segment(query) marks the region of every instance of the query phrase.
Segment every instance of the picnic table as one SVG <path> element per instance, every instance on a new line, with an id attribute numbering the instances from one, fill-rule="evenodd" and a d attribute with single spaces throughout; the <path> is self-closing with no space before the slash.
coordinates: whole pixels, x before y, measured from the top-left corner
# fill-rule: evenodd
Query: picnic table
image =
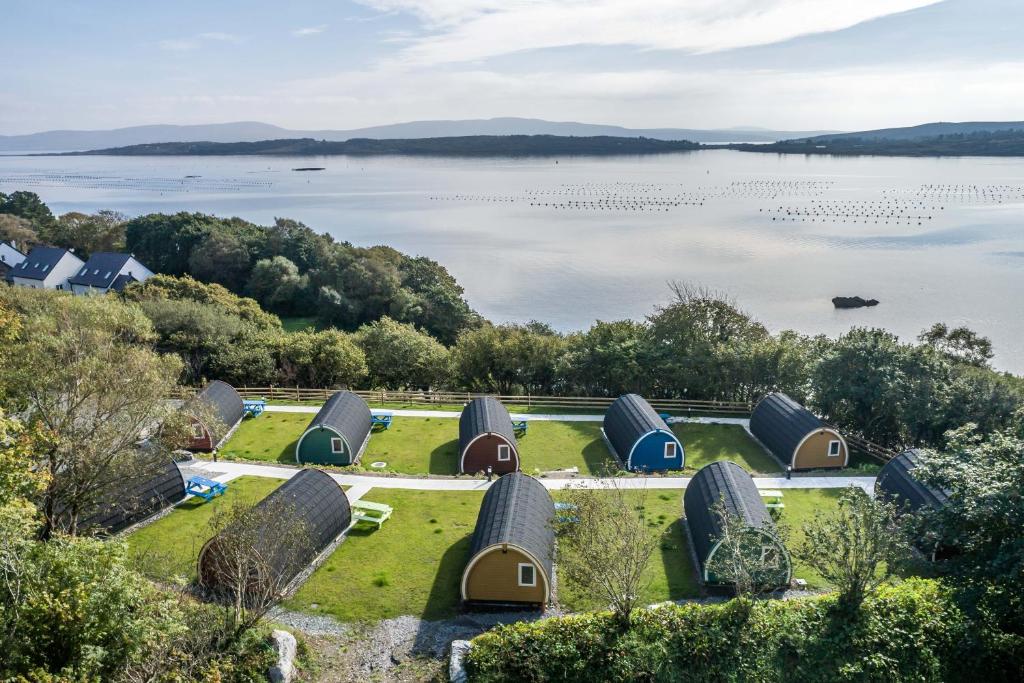
<path id="1" fill-rule="evenodd" d="M 351 503 L 352 517 L 353 521 L 364 521 L 375 524 L 379 529 L 386 520 L 389 519 L 393 511 L 392 506 L 360 500 Z"/>
<path id="2" fill-rule="evenodd" d="M 389 428 L 393 419 L 393 413 L 389 412 L 380 412 L 371 414 L 372 422 L 371 427 L 382 426 L 385 430 Z"/>
<path id="3" fill-rule="evenodd" d="M 785 508 L 785 504 L 782 502 L 783 494 L 782 490 L 772 490 L 764 489 L 759 491 L 762 498 L 766 499 L 765 504 L 767 508 L 772 508 L 781 509 Z"/>
<path id="4" fill-rule="evenodd" d="M 520 419 L 518 420 L 513 420 L 512 423 L 514 431 L 520 434 L 526 434 L 528 427 L 528 423 L 526 419 Z"/>
<path id="5" fill-rule="evenodd" d="M 554 505 L 557 517 L 557 521 L 561 523 L 579 523 L 579 517 L 573 513 L 577 511 L 577 506 L 571 503 L 557 502 Z"/>
<path id="6" fill-rule="evenodd" d="M 196 475 L 192 475 L 188 480 L 186 486 L 186 493 L 204 499 L 204 501 L 208 501 L 217 496 L 224 494 L 227 488 L 227 484 Z"/>
<path id="7" fill-rule="evenodd" d="M 249 415 L 253 417 L 257 417 L 265 411 L 267 403 L 265 399 L 254 399 L 250 400 L 243 400 L 243 407 L 244 415 Z"/>

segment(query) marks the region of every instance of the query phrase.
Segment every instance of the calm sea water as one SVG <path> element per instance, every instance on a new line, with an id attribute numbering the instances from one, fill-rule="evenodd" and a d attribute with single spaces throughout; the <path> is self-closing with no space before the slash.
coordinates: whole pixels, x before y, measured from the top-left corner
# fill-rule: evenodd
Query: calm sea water
<path id="1" fill-rule="evenodd" d="M 798 157 L 719 151 L 637 158 L 493 159 L 202 157 L 162 158 L 86 157 L 58 158 L 0 157 L 0 191 L 27 189 L 37 192 L 56 211 L 112 209 L 134 215 L 157 211 L 199 211 L 269 223 L 277 216 L 289 217 L 358 245 L 386 244 L 443 262 L 465 287 L 469 302 L 488 318 L 498 321 L 544 320 L 563 330 L 580 329 L 597 319 L 640 318 L 668 299 L 667 281 L 682 280 L 723 291 L 770 328 L 836 335 L 856 325 L 881 326 L 909 339 L 934 322 L 966 324 L 995 341 L 997 367 L 1024 373 L 1024 159 L 919 159 Z M 835 295 L 860 295 L 881 300 L 876 308 L 837 312 L 829 300 Z M 324 171 L 298 172 L 295 167 L 322 167 Z"/>

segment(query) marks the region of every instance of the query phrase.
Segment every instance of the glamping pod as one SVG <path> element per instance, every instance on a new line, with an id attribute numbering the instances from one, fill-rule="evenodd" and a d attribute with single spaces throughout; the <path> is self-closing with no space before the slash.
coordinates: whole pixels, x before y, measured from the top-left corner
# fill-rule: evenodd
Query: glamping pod
<path id="1" fill-rule="evenodd" d="M 921 482 L 914 476 L 913 471 L 919 464 L 922 454 L 918 449 L 910 449 L 900 454 L 888 462 L 880 471 L 875 486 L 876 493 L 895 503 L 906 511 L 913 512 L 925 506 L 936 508 L 944 507 L 948 502 L 948 494 L 944 491 Z"/>
<path id="2" fill-rule="evenodd" d="M 371 410 L 363 399 L 347 390 L 332 395 L 309 424 L 296 445 L 296 462 L 337 465 L 352 465 L 358 462 L 369 440 L 372 428 Z"/>
<path id="3" fill-rule="evenodd" d="M 301 518 L 305 523 L 309 543 L 302 543 L 298 553 L 294 544 L 275 543 L 276 529 L 271 529 L 255 534 L 261 541 L 266 537 L 265 548 L 257 548 L 273 570 L 283 575 L 283 583 L 291 580 L 351 525 L 351 508 L 343 489 L 324 471 L 304 468 L 258 503 L 256 509 L 269 510 L 276 516 L 280 511 Z M 222 537 L 233 534 L 233 527 L 229 526 L 203 546 L 198 557 L 198 575 L 200 584 L 208 589 L 220 586 L 220 568 L 230 561 L 223 558 L 219 547 Z"/>
<path id="4" fill-rule="evenodd" d="M 115 534 L 166 509 L 185 499 L 186 495 L 184 479 L 176 462 L 169 461 L 150 478 L 125 482 L 122 489 L 109 497 L 109 501 L 99 505 L 79 522 L 80 528 L 101 530 L 109 534 Z"/>
<path id="5" fill-rule="evenodd" d="M 470 557 L 463 574 L 461 584 L 461 599 L 468 604 L 503 604 L 545 606 L 552 598 L 553 563 L 555 535 L 552 524 L 555 512 L 551 496 L 541 483 L 528 475 L 516 472 L 499 478 L 485 493 L 471 542 Z"/>
<path id="6" fill-rule="evenodd" d="M 216 379 L 207 385 L 202 391 L 188 403 L 186 410 L 191 411 L 192 431 L 187 449 L 195 451 L 211 451 L 217 448 L 233 431 L 243 417 L 244 413 L 243 399 L 232 386 Z M 212 416 L 218 424 L 208 425 Z"/>
<path id="7" fill-rule="evenodd" d="M 745 523 L 744 546 L 751 555 L 765 558 L 770 574 L 759 578 L 759 584 L 782 587 L 790 584 L 792 572 L 791 559 L 784 545 L 775 532 L 775 525 L 751 476 L 741 467 L 731 461 L 718 461 L 707 465 L 697 472 L 684 492 L 683 506 L 693 548 L 697 557 L 701 579 L 706 585 L 729 585 L 728 575 L 722 573 L 721 560 L 715 556 L 721 545 L 722 522 L 716 508 L 721 500 L 727 514 L 740 518 Z"/>
<path id="8" fill-rule="evenodd" d="M 843 468 L 848 464 L 849 452 L 845 439 L 835 430 L 829 427 L 815 415 L 783 393 L 771 393 L 760 399 L 752 413 L 750 423 L 750 433 L 785 466 L 789 466 L 794 470 L 833 468 Z"/>
<path id="9" fill-rule="evenodd" d="M 503 474 L 519 471 L 520 461 L 517 442 L 509 413 L 502 403 L 493 397 L 487 396 L 472 400 L 461 412 L 459 426 L 459 473 L 471 473 L 486 471 L 489 466 L 495 474 Z"/>
<path id="10" fill-rule="evenodd" d="M 666 423 L 642 396 L 627 393 L 615 400 L 609 407 L 604 416 L 602 432 L 613 453 L 628 470 L 636 471 L 680 470 L 684 465 L 684 451 L 681 443 Z"/>

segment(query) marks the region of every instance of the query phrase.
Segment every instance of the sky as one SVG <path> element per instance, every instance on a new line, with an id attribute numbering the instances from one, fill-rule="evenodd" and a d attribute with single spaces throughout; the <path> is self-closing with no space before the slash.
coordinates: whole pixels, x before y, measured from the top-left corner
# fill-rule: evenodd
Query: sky
<path id="1" fill-rule="evenodd" d="M 414 120 L 514 116 L 643 127 L 714 128 L 756 126 L 784 130 L 856 130 L 937 121 L 1024 120 L 1024 3 L 1019 0 L 519 0 L 178 0 L 174 2 L 35 0 L 0 0 L 0 135 L 56 129 L 103 129 L 134 125 L 261 121 L 295 129 L 344 129 Z"/>

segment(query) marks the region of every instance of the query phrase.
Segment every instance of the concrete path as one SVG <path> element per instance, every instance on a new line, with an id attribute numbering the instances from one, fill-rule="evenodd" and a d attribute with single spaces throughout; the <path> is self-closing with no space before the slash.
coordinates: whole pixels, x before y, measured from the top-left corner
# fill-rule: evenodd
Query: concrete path
<path id="1" fill-rule="evenodd" d="M 541 421 L 586 422 L 603 422 L 603 415 L 597 414 L 548 414 L 526 413 L 510 413 L 513 420 Z M 371 409 L 372 414 L 390 414 L 397 417 L 432 418 L 459 418 L 462 413 L 455 411 L 400 409 Z M 707 424 L 728 424 L 744 426 L 749 426 L 749 419 L 745 418 L 715 417 L 673 417 L 668 420 L 672 423 L 681 422 Z M 319 406 L 266 405 L 266 412 L 314 414 L 319 411 Z"/>
<path id="2" fill-rule="evenodd" d="M 364 476 L 352 474 L 329 473 L 339 484 L 354 487 L 360 496 L 372 488 L 445 491 L 485 491 L 491 483 L 483 479 L 455 478 L 436 479 L 424 478 Z M 844 488 L 851 485 L 860 487 L 869 493 L 873 492 L 875 477 L 820 476 L 794 476 L 791 480 L 784 477 L 755 477 L 754 481 L 759 488 L 772 489 L 799 489 Z M 244 475 L 288 479 L 301 470 L 294 468 L 250 463 L 201 461 L 197 460 L 190 464 L 195 469 L 218 473 L 217 480 L 226 481 Z M 615 480 L 619 487 L 626 489 L 684 489 L 689 483 L 690 477 L 622 477 Z M 568 479 L 538 479 L 548 490 L 558 490 L 571 487 L 598 488 L 607 485 L 607 480 L 580 477 Z"/>

